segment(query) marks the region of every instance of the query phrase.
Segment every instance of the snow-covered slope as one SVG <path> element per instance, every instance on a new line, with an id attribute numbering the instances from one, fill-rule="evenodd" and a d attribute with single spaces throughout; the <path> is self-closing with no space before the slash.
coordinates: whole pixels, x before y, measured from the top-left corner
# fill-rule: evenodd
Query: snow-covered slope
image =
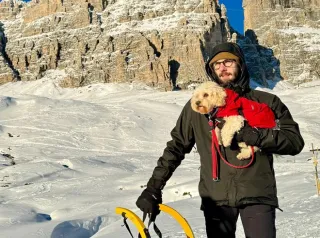
<path id="1" fill-rule="evenodd" d="M 64 72 L 52 72 L 51 76 L 38 81 L 10 83 L 0 86 L 0 180 L 0 222 L 2 238 L 49 237 L 53 238 L 64 237 L 94 237 L 123 238 L 131 237 L 123 225 L 121 216 L 116 215 L 114 211 L 117 206 L 126 207 L 142 215 L 135 206 L 135 202 L 152 172 L 158 158 L 170 138 L 169 134 L 183 106 L 191 96 L 192 91 L 158 92 L 140 83 L 124 84 L 99 84 L 73 89 L 62 89 L 55 78 L 59 78 Z M 306 144 L 302 153 L 297 156 L 275 156 L 275 165 L 280 203 L 283 212 L 277 211 L 277 221 L 278 237 L 320 237 L 320 197 L 315 195 L 314 167 L 310 159 L 312 155 L 309 151 L 312 142 L 316 148 L 320 148 L 319 87 L 294 89 L 284 85 L 278 90 L 273 90 L 288 106 L 299 125 Z M 206 237 L 203 215 L 199 209 L 200 201 L 197 190 L 199 175 L 199 155 L 192 151 L 177 170 L 164 189 L 163 201 L 184 215 L 194 230 L 196 238 Z M 177 223 L 162 213 L 157 219 L 157 224 L 165 237 L 185 237 Z M 237 237 L 244 237 L 243 230 L 239 219 Z M 135 234 L 137 230 L 129 223 Z"/>

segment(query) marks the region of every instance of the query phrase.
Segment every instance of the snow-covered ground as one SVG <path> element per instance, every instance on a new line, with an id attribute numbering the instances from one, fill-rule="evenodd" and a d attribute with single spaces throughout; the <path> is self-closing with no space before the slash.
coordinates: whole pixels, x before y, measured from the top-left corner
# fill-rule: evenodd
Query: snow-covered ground
<path id="1" fill-rule="evenodd" d="M 142 215 L 135 206 L 135 202 L 149 178 L 157 161 L 170 137 L 170 132 L 183 106 L 191 96 L 192 91 L 159 92 L 138 83 L 130 84 L 98 84 L 76 89 L 63 89 L 58 86 L 58 82 L 48 77 L 38 81 L 10 83 L 0 86 L 0 187 L 0 220 L 1 238 L 65 237 L 82 238 L 92 237 L 125 238 L 130 236 L 123 224 L 121 216 L 115 214 L 115 208 L 119 206 L 131 209 L 140 216 Z M 315 179 L 315 169 L 311 159 L 311 142 L 316 148 L 320 148 L 320 86 L 295 88 L 281 82 L 272 92 L 278 95 L 287 105 L 300 126 L 306 145 L 302 153 L 297 156 L 276 156 L 275 165 L 280 203 L 283 212 L 277 210 L 277 222 L 278 238 L 296 237 L 320 237 L 320 197 L 316 196 Z M 206 237 L 204 219 L 200 208 L 200 201 L 197 190 L 199 175 L 199 157 L 197 153 L 191 152 L 169 181 L 164 190 L 163 199 L 165 203 L 176 209 L 187 219 L 194 231 L 196 238 Z M 165 237 L 185 237 L 179 225 L 165 214 L 160 214 L 157 219 L 157 224 Z M 239 220 L 237 237 L 241 238 L 245 237 Z M 138 231 L 128 222 L 135 236 Z"/>

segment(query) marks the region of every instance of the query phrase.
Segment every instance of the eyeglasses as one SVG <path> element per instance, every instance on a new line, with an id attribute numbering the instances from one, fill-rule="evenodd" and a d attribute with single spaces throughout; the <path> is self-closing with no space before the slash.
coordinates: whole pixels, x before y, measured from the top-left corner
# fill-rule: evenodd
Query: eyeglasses
<path id="1" fill-rule="evenodd" d="M 225 67 L 231 67 L 235 61 L 234 59 L 226 59 L 223 61 L 219 62 L 215 62 L 211 64 L 211 68 L 215 70 L 218 70 L 220 67 L 222 63 Z"/>

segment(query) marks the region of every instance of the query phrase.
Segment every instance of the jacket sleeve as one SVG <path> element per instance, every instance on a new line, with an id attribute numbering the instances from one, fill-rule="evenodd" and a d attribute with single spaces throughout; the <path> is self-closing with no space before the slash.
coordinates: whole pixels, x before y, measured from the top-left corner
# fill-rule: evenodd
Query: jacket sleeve
<path id="1" fill-rule="evenodd" d="M 277 127 L 272 129 L 261 129 L 261 141 L 259 147 L 264 151 L 268 153 L 273 153 L 283 155 L 295 155 L 301 152 L 304 146 L 304 141 L 300 133 L 299 127 L 297 123 L 293 119 L 286 105 L 282 103 L 280 99 L 275 95 L 270 106 L 274 113 L 277 120 Z"/>
<path id="2" fill-rule="evenodd" d="M 190 153 L 195 143 L 193 129 L 191 121 L 191 106 L 189 101 L 185 106 L 182 111 L 176 123 L 176 125 L 171 132 L 172 140 L 168 141 L 165 149 L 164 150 L 163 154 L 159 159 L 151 177 L 147 185 L 147 187 L 158 189 L 162 189 L 166 183 L 172 175 L 175 170 L 181 163 L 184 158 L 186 153 Z"/>

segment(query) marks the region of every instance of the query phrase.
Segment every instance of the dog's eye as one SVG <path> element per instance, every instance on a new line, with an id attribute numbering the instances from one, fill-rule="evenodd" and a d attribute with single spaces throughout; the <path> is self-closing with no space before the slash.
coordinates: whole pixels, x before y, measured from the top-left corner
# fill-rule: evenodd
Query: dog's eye
<path id="1" fill-rule="evenodd" d="M 203 96 L 204 97 L 208 97 L 209 96 L 206 92 Z"/>

